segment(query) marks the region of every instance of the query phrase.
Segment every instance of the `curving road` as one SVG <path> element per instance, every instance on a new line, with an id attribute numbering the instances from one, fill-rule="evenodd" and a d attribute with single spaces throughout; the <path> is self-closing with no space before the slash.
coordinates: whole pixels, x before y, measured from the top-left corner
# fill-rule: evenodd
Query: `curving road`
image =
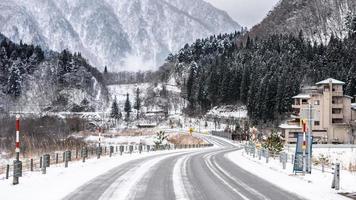
<path id="1" fill-rule="evenodd" d="M 146 157 L 142 159 L 132 161 L 121 165 L 101 175 L 78 188 L 64 199 L 86 200 L 107 199 L 113 199 L 118 200 L 123 199 L 162 200 L 186 199 L 203 200 L 269 200 L 274 200 L 278 199 L 288 200 L 301 199 L 301 198 L 285 191 L 262 179 L 240 168 L 225 157 L 224 155 L 232 151 L 237 150 L 237 147 L 224 140 L 218 138 L 207 136 L 199 136 L 219 147 L 217 148 L 208 148 L 194 151 L 168 152 L 165 154 Z"/>

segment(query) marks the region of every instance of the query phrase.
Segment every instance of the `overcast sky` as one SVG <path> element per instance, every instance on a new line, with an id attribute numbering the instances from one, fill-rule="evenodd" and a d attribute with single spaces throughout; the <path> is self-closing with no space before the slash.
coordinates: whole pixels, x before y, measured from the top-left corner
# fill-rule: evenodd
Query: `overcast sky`
<path id="1" fill-rule="evenodd" d="M 267 14 L 278 2 L 280 0 L 204 0 L 212 4 L 216 7 L 220 9 L 224 10 L 237 22 L 241 25 L 250 28 L 254 25 L 260 22 Z"/>

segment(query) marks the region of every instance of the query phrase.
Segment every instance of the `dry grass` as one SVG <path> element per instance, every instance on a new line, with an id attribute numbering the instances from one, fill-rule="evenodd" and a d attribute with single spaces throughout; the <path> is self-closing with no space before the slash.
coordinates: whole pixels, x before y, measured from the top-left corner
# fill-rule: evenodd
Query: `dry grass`
<path id="1" fill-rule="evenodd" d="M 190 135 L 184 134 L 175 134 L 170 136 L 169 135 L 168 141 L 173 144 L 177 145 L 181 145 L 198 144 L 207 144 L 201 139 Z"/>

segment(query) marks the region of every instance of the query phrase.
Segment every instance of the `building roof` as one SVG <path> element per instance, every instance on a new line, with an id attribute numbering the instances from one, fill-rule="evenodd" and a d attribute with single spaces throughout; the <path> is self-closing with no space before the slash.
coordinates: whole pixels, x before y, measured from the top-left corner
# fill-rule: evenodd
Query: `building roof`
<path id="1" fill-rule="evenodd" d="M 285 124 L 281 124 L 280 126 L 279 124 L 279 128 L 284 129 L 301 129 L 301 127 L 296 125 Z"/>
<path id="2" fill-rule="evenodd" d="M 316 85 L 320 85 L 329 84 L 331 82 L 332 84 L 339 85 L 343 85 L 346 83 L 332 78 L 327 78 L 329 79 L 326 79 L 317 83 L 316 84 Z"/>
<path id="3" fill-rule="evenodd" d="M 308 94 L 299 94 L 291 98 L 296 99 L 308 99 L 312 97 Z"/>
<path id="4" fill-rule="evenodd" d="M 352 109 L 356 110 L 356 103 L 352 103 L 351 106 Z"/>

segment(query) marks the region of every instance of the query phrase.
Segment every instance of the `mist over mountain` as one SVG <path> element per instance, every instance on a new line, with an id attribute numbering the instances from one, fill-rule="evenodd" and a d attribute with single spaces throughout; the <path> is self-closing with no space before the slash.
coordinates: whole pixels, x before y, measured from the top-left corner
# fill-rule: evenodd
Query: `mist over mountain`
<path id="1" fill-rule="evenodd" d="M 21 41 L 33 44 L 56 51 L 67 49 L 73 52 L 79 52 L 101 71 L 106 65 L 110 71 L 156 69 L 164 60 L 170 52 L 175 52 L 184 46 L 184 44 L 192 42 L 197 38 L 205 37 L 215 34 L 240 30 L 241 26 L 230 18 L 227 13 L 216 8 L 202 0 L 191 1 L 186 0 L 67 0 L 1 0 L 0 5 L 0 31 L 11 40 L 18 43 Z"/>

